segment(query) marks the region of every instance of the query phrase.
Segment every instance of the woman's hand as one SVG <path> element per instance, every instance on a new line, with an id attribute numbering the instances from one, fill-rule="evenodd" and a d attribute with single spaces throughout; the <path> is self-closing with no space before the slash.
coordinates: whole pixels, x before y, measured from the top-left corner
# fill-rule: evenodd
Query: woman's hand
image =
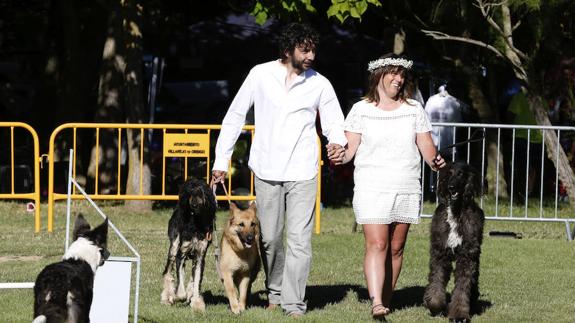
<path id="1" fill-rule="evenodd" d="M 338 144 L 329 144 L 327 145 L 326 146 L 328 159 L 336 165 L 338 165 L 343 164 L 345 155 L 345 148 Z"/>
<path id="2" fill-rule="evenodd" d="M 446 162 L 443 158 L 438 152 L 437 154 L 432 161 L 432 163 L 430 163 L 430 166 L 432 170 L 437 171 L 441 168 L 445 167 L 446 166 Z"/>

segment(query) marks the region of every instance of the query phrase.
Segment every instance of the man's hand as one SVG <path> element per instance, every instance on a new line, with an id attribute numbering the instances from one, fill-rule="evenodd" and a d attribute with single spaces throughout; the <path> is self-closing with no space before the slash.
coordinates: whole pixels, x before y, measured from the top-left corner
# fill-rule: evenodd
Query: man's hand
<path id="1" fill-rule="evenodd" d="M 220 182 L 223 183 L 226 176 L 227 171 L 213 170 L 212 172 L 212 176 L 210 184 L 210 186 L 213 186 Z"/>
<path id="2" fill-rule="evenodd" d="M 345 155 L 345 148 L 338 144 L 329 144 L 327 145 L 326 146 L 328 159 L 336 165 L 340 165 L 343 164 Z"/>

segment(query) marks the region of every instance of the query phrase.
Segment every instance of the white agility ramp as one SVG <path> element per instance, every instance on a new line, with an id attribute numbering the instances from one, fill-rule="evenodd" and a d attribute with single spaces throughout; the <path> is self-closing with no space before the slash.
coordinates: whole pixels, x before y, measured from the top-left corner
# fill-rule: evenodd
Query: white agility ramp
<path id="1" fill-rule="evenodd" d="M 129 321 L 130 295 L 132 276 L 132 263 L 136 264 L 134 291 L 133 322 L 137 323 L 138 319 L 139 290 L 141 263 L 140 255 L 113 223 L 109 220 L 108 225 L 133 254 L 133 257 L 109 257 L 103 266 L 99 267 L 96 273 L 94 284 L 94 291 L 93 300 L 90 313 L 90 321 L 93 323 L 123 323 Z M 67 250 L 70 242 L 70 228 L 71 190 L 73 184 L 76 187 L 97 212 L 104 218 L 108 218 L 94 202 L 72 176 L 68 176 L 68 192 L 66 222 L 66 231 L 65 250 Z M 30 289 L 34 287 L 34 282 L 1 282 L 0 289 Z M 70 150 L 70 159 L 68 175 L 72 174 L 73 156 L 73 151 Z"/>
<path id="2" fill-rule="evenodd" d="M 136 273 L 134 293 L 134 303 L 133 322 L 137 323 L 138 319 L 139 287 L 141 262 L 139 253 L 135 249 L 110 220 L 108 219 L 109 226 L 132 253 L 135 257 L 109 257 L 103 266 L 99 267 L 95 275 L 93 299 L 90 314 L 90 321 L 93 323 L 123 323 L 128 322 L 129 316 L 131 283 L 132 273 L 132 263 L 136 263 Z M 73 152 L 71 149 L 70 154 L 68 190 L 66 222 L 66 235 L 65 248 L 67 251 L 70 241 L 70 235 L 71 199 L 72 185 L 74 185 L 101 216 L 106 220 L 107 217 L 88 195 L 80 185 L 72 178 Z"/>

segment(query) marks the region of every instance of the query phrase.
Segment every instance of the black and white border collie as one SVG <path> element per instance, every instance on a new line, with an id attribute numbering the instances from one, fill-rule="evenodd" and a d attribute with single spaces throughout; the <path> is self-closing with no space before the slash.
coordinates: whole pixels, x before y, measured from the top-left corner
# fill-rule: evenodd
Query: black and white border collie
<path id="1" fill-rule="evenodd" d="M 106 250 L 107 243 L 108 219 L 93 230 L 80 213 L 76 219 L 73 235 L 73 242 L 69 247 L 64 256 L 62 261 L 48 265 L 41 271 L 36 280 L 34 288 L 34 318 L 33 323 L 50 322 L 58 323 L 63 322 L 70 322 L 81 323 L 90 321 L 89 316 L 93 295 L 93 284 L 97 268 L 104 264 L 110 253 Z"/>

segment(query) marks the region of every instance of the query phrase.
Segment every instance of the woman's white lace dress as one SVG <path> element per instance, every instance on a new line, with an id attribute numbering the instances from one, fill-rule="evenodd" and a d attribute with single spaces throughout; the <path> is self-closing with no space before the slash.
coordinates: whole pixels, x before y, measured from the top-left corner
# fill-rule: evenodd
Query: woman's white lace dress
<path id="1" fill-rule="evenodd" d="M 431 125 L 426 113 L 418 101 L 410 100 L 392 111 L 385 111 L 378 108 L 373 104 L 363 100 L 356 103 L 349 112 L 345 122 L 345 130 L 361 134 L 361 142 L 355 155 L 354 188 L 353 207 L 357 224 L 388 224 L 393 222 L 408 223 L 419 223 L 421 200 L 421 187 L 420 183 L 421 169 L 421 157 L 415 141 L 417 133 L 427 132 L 431 130 Z"/>

